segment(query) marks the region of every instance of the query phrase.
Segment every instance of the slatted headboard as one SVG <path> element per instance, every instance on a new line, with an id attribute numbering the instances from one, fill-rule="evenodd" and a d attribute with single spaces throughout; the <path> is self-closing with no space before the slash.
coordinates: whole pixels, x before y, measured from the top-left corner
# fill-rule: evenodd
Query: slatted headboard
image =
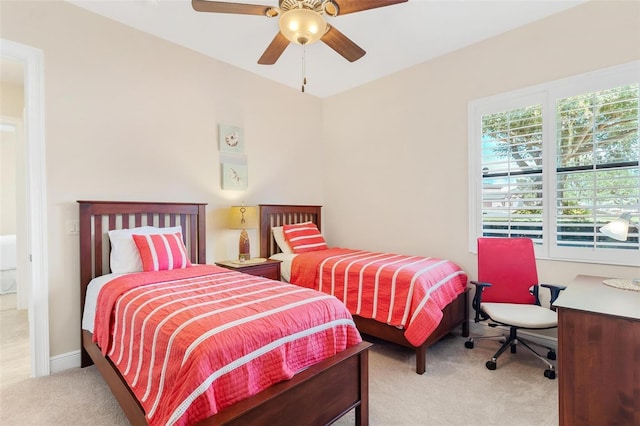
<path id="1" fill-rule="evenodd" d="M 190 259 L 194 263 L 206 263 L 206 247 L 205 209 L 206 203 L 162 203 L 140 202 L 84 201 L 78 201 L 79 205 L 80 233 L 80 262 L 81 296 L 81 312 L 83 308 L 87 285 L 93 278 L 110 272 L 109 263 L 109 257 L 110 249 L 107 231 L 114 229 L 125 229 L 147 225 L 160 227 L 181 226 L 183 231 L 183 237 Z"/>
<path id="2" fill-rule="evenodd" d="M 268 258 L 274 254 L 281 252 L 273 236 L 271 229 L 272 227 L 305 222 L 314 222 L 321 230 L 321 212 L 322 206 L 314 205 L 286 205 L 260 204 L 260 257 Z"/>

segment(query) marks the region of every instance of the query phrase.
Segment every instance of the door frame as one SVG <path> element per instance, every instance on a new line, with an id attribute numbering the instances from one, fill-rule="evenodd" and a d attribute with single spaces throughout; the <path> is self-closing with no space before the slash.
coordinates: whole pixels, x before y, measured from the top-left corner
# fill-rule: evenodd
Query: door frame
<path id="1" fill-rule="evenodd" d="M 50 374 L 49 309 L 47 237 L 46 168 L 44 128 L 44 74 L 42 50 L 4 39 L 0 39 L 0 53 L 2 57 L 22 62 L 24 66 L 24 138 L 26 146 L 26 194 L 28 239 L 27 243 L 30 251 L 30 274 L 31 279 L 29 295 L 29 333 L 31 360 L 31 377 L 45 376 Z"/>

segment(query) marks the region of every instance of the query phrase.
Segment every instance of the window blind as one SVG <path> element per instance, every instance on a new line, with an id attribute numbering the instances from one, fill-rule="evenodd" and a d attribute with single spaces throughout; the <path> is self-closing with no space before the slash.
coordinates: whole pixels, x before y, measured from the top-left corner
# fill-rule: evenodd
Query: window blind
<path id="1" fill-rule="evenodd" d="M 533 238 L 538 244 L 543 240 L 542 223 L 543 204 L 542 169 L 542 104 L 482 116 L 482 231 L 484 236 L 509 237 L 521 236 Z"/>
<path id="2" fill-rule="evenodd" d="M 640 84 L 640 61 L 629 64 L 548 83 L 506 94 L 471 102 L 469 106 L 470 178 L 470 249 L 474 250 L 477 236 L 528 237 L 535 241 L 537 256 L 558 259 L 629 265 L 640 265 L 640 241 L 638 228 L 640 223 Z M 626 241 L 617 241 L 601 233 L 600 228 L 623 214 L 629 214 L 632 221 Z"/>
<path id="3" fill-rule="evenodd" d="M 556 226 L 558 245 L 568 247 L 639 249 L 638 232 L 633 233 L 625 242 L 616 241 L 598 233 L 599 228 L 624 213 L 629 213 L 637 218 L 640 195 L 640 171 L 638 167 L 639 101 L 639 84 L 634 84 L 557 100 L 556 119 L 557 138 L 556 161 L 557 165 L 556 194 L 557 205 Z"/>

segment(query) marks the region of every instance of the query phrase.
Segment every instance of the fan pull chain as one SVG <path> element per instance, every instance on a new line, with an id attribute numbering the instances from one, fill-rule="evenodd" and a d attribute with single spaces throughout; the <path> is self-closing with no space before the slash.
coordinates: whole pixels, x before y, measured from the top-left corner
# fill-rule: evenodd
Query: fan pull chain
<path id="1" fill-rule="evenodd" d="M 304 43 L 302 46 L 302 81 L 301 92 L 305 93 L 305 87 L 307 83 L 306 78 L 306 61 L 305 56 L 306 46 Z"/>

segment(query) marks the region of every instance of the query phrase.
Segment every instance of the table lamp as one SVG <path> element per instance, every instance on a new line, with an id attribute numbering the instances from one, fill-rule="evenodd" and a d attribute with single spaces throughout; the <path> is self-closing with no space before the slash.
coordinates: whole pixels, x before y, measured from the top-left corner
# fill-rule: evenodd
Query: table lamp
<path id="1" fill-rule="evenodd" d="M 626 241 L 628 236 L 628 229 L 630 224 L 631 214 L 629 213 L 625 213 L 616 219 L 608 223 L 600 228 L 600 232 L 605 235 L 613 239 L 620 241 Z"/>
<path id="2" fill-rule="evenodd" d="M 601 227 L 599 231 L 608 237 L 620 241 L 626 241 L 628 237 L 628 231 L 631 224 L 631 213 L 623 213 L 621 216 Z M 604 283 L 615 287 L 629 289 L 639 291 L 640 289 L 640 279 L 625 280 L 617 279 L 613 279 L 609 280 L 605 280 Z"/>
<path id="3" fill-rule="evenodd" d="M 239 242 L 239 255 L 238 259 L 242 262 L 250 260 L 250 241 L 246 229 L 254 229 L 258 228 L 257 210 L 256 206 L 232 206 L 230 212 L 230 216 L 229 229 L 239 229 L 241 230 Z"/>

